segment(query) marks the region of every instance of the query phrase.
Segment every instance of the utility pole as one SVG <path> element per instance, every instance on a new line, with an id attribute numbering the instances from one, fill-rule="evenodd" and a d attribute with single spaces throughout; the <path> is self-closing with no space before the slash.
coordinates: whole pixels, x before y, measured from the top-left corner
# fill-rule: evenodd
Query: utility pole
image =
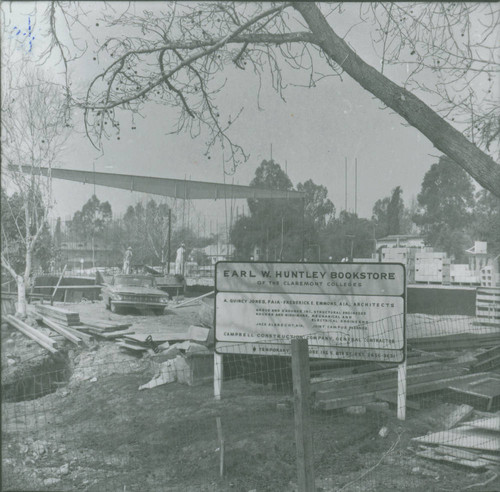
<path id="1" fill-rule="evenodd" d="M 169 275 L 170 271 L 170 267 L 171 249 L 171 240 L 172 220 L 171 209 L 169 206 L 168 213 L 168 230 L 167 251 L 167 272 Z"/>
<path id="2" fill-rule="evenodd" d="M 281 244 L 279 257 L 279 261 L 282 261 L 283 254 L 284 240 L 284 218 L 282 215 L 281 222 Z"/>
<path id="3" fill-rule="evenodd" d="M 356 215 L 357 213 L 357 158 L 355 158 L 355 205 L 354 209 Z"/>
<path id="4" fill-rule="evenodd" d="M 344 209 L 347 213 L 347 157 L 345 157 L 345 207 Z"/>
<path id="5" fill-rule="evenodd" d="M 352 262 L 353 260 L 353 247 L 354 243 L 355 235 L 346 235 L 345 237 L 350 239 L 351 240 L 350 255 L 349 261 Z"/>
<path id="6" fill-rule="evenodd" d="M 302 234 L 301 255 L 301 259 L 302 263 L 304 261 L 305 253 L 305 198 L 301 198 L 302 204 Z"/>

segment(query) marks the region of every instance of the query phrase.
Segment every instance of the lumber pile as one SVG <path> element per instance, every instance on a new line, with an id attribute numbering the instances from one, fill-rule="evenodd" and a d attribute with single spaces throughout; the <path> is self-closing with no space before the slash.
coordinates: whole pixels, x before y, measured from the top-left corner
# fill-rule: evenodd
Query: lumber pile
<path id="1" fill-rule="evenodd" d="M 76 330 L 104 339 L 112 340 L 123 337 L 124 332 L 128 332 L 133 323 L 125 323 L 117 321 L 109 321 L 90 319 L 84 319 L 80 325 L 75 327 Z"/>
<path id="2" fill-rule="evenodd" d="M 358 361 L 332 360 L 324 359 L 310 359 L 310 373 L 312 377 L 318 377 L 327 375 L 330 373 L 332 377 L 348 376 L 350 375 L 361 374 L 378 370 L 394 368 L 394 363 Z M 417 351 L 411 351 L 406 355 L 410 365 L 421 364 L 427 362 L 450 361 L 457 357 L 446 353 L 433 353 Z"/>
<path id="3" fill-rule="evenodd" d="M 454 352 L 439 352 L 441 346 L 437 346 L 438 353 L 424 352 L 417 350 L 409 351 L 407 359 L 407 407 L 412 408 L 419 408 L 419 403 L 411 397 L 439 391 L 443 393 L 447 401 L 468 406 L 477 410 L 490 411 L 500 408 L 500 374 L 494 372 L 500 365 L 500 344 L 491 348 Z M 337 365 L 329 370 L 325 368 L 325 361 L 312 361 L 311 366 L 311 388 L 316 408 L 322 410 L 334 410 L 354 406 L 364 405 L 378 400 L 393 403 L 397 402 L 397 367 L 393 364 L 373 362 L 360 363 L 349 367 Z M 329 364 L 339 364 L 339 361 L 330 361 Z"/>
<path id="4" fill-rule="evenodd" d="M 133 324 L 131 323 L 125 323 L 117 321 L 109 321 L 99 320 L 86 318 L 81 321 L 85 325 L 93 328 L 97 330 L 105 331 L 109 331 L 127 329 Z"/>
<path id="5" fill-rule="evenodd" d="M 475 355 L 476 362 L 473 363 L 470 367 L 473 372 L 487 371 L 499 368 L 500 366 L 500 344 L 498 346 L 488 349 L 481 353 Z"/>
<path id="6" fill-rule="evenodd" d="M 42 316 L 41 320 L 43 324 L 74 344 L 78 345 L 83 343 L 82 338 L 78 336 L 73 332 L 69 331 L 68 329 L 48 318 Z"/>
<path id="7" fill-rule="evenodd" d="M 19 319 L 14 317 L 13 315 L 9 315 L 4 318 L 9 325 L 13 327 L 25 335 L 33 340 L 41 346 L 47 350 L 52 353 L 58 353 L 56 341 Z"/>
<path id="8" fill-rule="evenodd" d="M 435 352 L 436 351 L 462 350 L 477 347 L 492 347 L 500 345 L 500 330 L 488 333 L 469 333 L 471 332 L 439 336 L 433 336 L 418 338 L 414 338 L 408 339 L 408 346 L 413 349 L 427 350 Z"/>
<path id="9" fill-rule="evenodd" d="M 177 354 L 181 350 L 191 352 L 198 350 L 206 349 L 206 345 L 209 345 L 213 331 L 205 327 L 193 325 L 186 329 L 184 328 L 177 331 L 163 332 L 152 332 L 147 334 L 127 332 L 123 334 L 122 340 L 118 342 L 123 349 L 138 353 L 151 351 L 155 354 L 160 354 L 172 349 L 174 346 L 177 350 Z"/>
<path id="10" fill-rule="evenodd" d="M 80 324 L 80 317 L 78 312 L 70 311 L 66 309 L 60 307 L 52 306 L 41 304 L 37 304 L 36 309 L 39 313 L 49 319 L 65 326 L 76 326 Z"/>
<path id="11" fill-rule="evenodd" d="M 315 407 L 322 410 L 331 410 L 370 403 L 378 400 L 392 402 L 396 401 L 397 389 L 397 367 L 392 367 L 349 376 L 313 378 L 311 382 L 311 390 L 314 396 Z M 446 389 L 451 383 L 467 381 L 472 376 L 467 374 L 468 368 L 460 364 L 436 362 L 428 362 L 420 364 L 409 364 L 407 370 L 407 396 L 413 396 Z"/>
<path id="12" fill-rule="evenodd" d="M 117 322 L 92 319 L 86 319 L 81 321 L 79 313 L 67 310 L 63 308 L 40 304 L 36 304 L 36 310 L 41 316 L 41 321 L 48 327 L 64 337 L 73 343 L 88 343 L 92 338 L 96 337 L 104 339 L 115 339 L 123 336 L 123 333 L 128 330 L 133 324 L 116 321 Z"/>
<path id="13" fill-rule="evenodd" d="M 474 373 L 467 382 L 463 381 L 456 381 L 449 385 L 449 396 L 451 400 L 461 402 L 468 403 L 480 410 L 490 411 L 500 407 L 500 374 L 490 372 Z"/>
<path id="14" fill-rule="evenodd" d="M 456 427 L 451 429 L 433 433 L 412 439 L 419 447 L 415 454 L 421 457 L 438 461 L 444 461 L 468 467 L 475 470 L 484 469 L 498 470 L 500 466 L 500 414 L 492 414 L 492 416 L 463 423 Z"/>

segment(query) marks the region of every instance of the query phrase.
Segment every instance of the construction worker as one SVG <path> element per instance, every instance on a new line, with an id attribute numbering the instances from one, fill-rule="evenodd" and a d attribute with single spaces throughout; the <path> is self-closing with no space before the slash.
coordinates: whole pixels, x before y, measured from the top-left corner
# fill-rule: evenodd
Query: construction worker
<path id="1" fill-rule="evenodd" d="M 183 242 L 179 248 L 178 248 L 176 253 L 175 268 L 175 274 L 178 275 L 184 275 L 184 265 L 185 259 L 184 261 L 186 251 L 184 242 Z"/>
<path id="2" fill-rule="evenodd" d="M 126 274 L 130 274 L 130 266 L 132 255 L 132 248 L 129 246 L 126 251 L 124 256 L 123 269 L 123 273 Z"/>

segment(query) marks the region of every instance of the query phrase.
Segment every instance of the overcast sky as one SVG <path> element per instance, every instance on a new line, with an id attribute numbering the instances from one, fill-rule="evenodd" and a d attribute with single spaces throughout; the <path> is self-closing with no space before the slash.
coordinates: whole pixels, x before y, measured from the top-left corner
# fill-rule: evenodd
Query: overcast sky
<path id="1" fill-rule="evenodd" d="M 354 161 L 358 160 L 358 215 L 369 218 L 375 201 L 389 194 L 394 187 L 401 185 L 406 203 L 419 192 L 424 173 L 438 160 L 439 152 L 416 129 L 404 125 L 403 119 L 389 110 L 382 108 L 382 104 L 349 77 L 324 79 L 315 88 L 288 87 L 285 93 L 286 102 L 282 101 L 269 84 L 262 86 L 259 111 L 257 104 L 258 79 L 251 73 L 228 67 L 224 74 L 228 81 L 219 101 L 222 114 L 233 115 L 243 106 L 244 111 L 231 130 L 231 135 L 250 155 L 248 162 L 241 165 L 233 176 L 227 176 L 225 181 L 248 185 L 262 159 L 270 159 L 271 147 L 273 159 L 287 169 L 294 186 L 309 179 L 326 186 L 338 212 L 344 208 L 344 159 L 348 158 L 348 210 L 354 210 Z M 192 139 L 187 135 L 166 135 L 172 128 L 173 112 L 162 106 L 151 104 L 143 112 L 145 118 L 135 120 L 136 130 L 132 130 L 131 117 L 126 115 L 122 120 L 120 139 L 114 138 L 104 143 L 104 154 L 97 152 L 83 135 L 71 136 L 60 167 L 92 171 L 94 163 L 97 171 L 223 182 L 221 150 L 212 151 L 209 159 L 204 156 L 204 138 Z M 57 202 L 53 212 L 54 216 L 68 217 L 81 207 L 93 192 L 92 186 L 54 179 L 54 190 Z M 128 205 L 144 198 L 142 194 L 97 187 L 97 195 L 102 200 L 110 200 L 114 213 L 123 213 Z M 377 65 L 378 59 L 370 43 L 367 27 L 362 25 L 349 32 L 349 42 L 367 62 Z M 7 36 L 12 37 L 12 26 L 33 19 L 33 4 L 26 2 L 13 3 L 11 10 L 4 8 Z M 89 78 L 104 66 L 91 61 L 91 51 L 72 68 L 79 81 Z M 347 11 L 335 25 L 336 32 L 342 36 L 357 21 L 357 5 L 347 4 Z M 194 204 L 195 208 L 208 217 L 217 215 L 223 223 L 223 205 L 206 200 Z M 42 2 L 38 2 L 33 44 L 33 53 L 43 45 Z M 160 10 L 161 2 L 140 2 L 136 9 Z M 45 68 L 57 76 L 61 67 L 50 59 Z M 284 73 L 293 83 L 298 74 Z M 400 67 L 389 74 L 397 80 Z M 100 2 L 93 2 L 95 9 Z"/>

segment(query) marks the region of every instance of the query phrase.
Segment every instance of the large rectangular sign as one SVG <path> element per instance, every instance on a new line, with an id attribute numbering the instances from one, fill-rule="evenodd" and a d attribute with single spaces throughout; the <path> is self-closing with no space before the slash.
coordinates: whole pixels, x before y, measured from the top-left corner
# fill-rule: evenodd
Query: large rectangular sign
<path id="1" fill-rule="evenodd" d="M 405 272 L 403 264 L 383 263 L 321 263 L 218 262 L 216 268 L 216 352 L 221 353 L 246 353 L 274 355 L 290 355 L 290 339 L 299 337 L 309 339 L 309 349 L 311 357 L 401 362 L 404 358 L 405 332 Z"/>

